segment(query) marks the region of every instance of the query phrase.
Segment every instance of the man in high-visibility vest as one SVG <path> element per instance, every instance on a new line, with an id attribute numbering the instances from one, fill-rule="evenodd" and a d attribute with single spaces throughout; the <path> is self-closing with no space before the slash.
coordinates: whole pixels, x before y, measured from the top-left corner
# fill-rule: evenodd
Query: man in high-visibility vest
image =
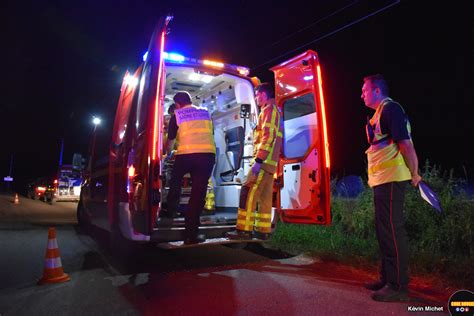
<path id="1" fill-rule="evenodd" d="M 247 176 L 246 182 L 242 185 L 240 197 L 236 230 L 226 234 L 229 239 L 250 239 L 254 237 L 265 240 L 269 238 L 271 233 L 272 201 L 273 183 L 282 144 L 282 131 L 281 116 L 273 98 L 274 94 L 272 86 L 268 83 L 263 83 L 255 88 L 256 94 L 255 99 L 260 111 L 258 118 L 258 123 L 254 131 L 254 140 L 253 164 Z"/>
<path id="2" fill-rule="evenodd" d="M 382 257 L 381 262 L 380 277 L 378 281 L 364 284 L 365 288 L 376 291 L 371 297 L 377 301 L 408 301 L 408 244 L 403 209 L 405 189 L 409 180 L 415 188 L 422 179 L 418 172 L 418 158 L 411 137 L 411 128 L 407 116 L 400 104 L 388 97 L 388 86 L 382 75 L 372 75 L 364 78 L 361 97 L 367 107 L 375 110 L 374 115 L 368 120 L 366 128 L 367 136 L 370 146 L 366 152 L 368 160 L 368 185 L 373 188 L 375 216 L 376 233 Z"/>
<path id="3" fill-rule="evenodd" d="M 190 197 L 185 214 L 185 229 L 184 244 L 192 244 L 205 241 L 205 236 L 198 234 L 200 219 L 200 215 L 204 207 L 208 184 L 208 180 L 211 174 L 215 161 L 215 154 L 216 150 L 213 132 L 213 125 L 211 119 L 210 114 L 206 108 L 193 105 L 191 99 L 189 92 L 182 91 L 175 94 L 174 99 L 176 106 L 175 114 L 170 118 L 167 143 L 166 147 L 169 154 L 174 147 L 175 139 L 178 143 L 174 154 L 175 160 L 171 175 L 170 188 L 167 199 L 167 212 L 168 217 L 173 217 L 178 210 L 183 176 L 188 173 L 191 177 L 192 185 Z"/>

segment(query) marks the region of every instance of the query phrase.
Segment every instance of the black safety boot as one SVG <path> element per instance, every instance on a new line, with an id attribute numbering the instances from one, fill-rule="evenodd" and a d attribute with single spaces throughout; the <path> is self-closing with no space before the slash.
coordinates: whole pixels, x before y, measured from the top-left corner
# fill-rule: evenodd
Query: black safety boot
<path id="1" fill-rule="evenodd" d="M 173 218 L 165 217 L 159 217 L 157 221 L 157 226 L 160 227 L 169 227 L 173 225 Z"/>
<path id="2" fill-rule="evenodd" d="M 234 231 L 228 232 L 226 233 L 226 237 L 232 240 L 248 240 L 252 239 L 252 233 L 248 231 L 236 230 Z"/>
<path id="3" fill-rule="evenodd" d="M 160 227 L 168 227 L 173 225 L 174 218 L 174 214 L 165 210 L 161 210 L 157 219 L 157 226 Z"/>
<path id="4" fill-rule="evenodd" d="M 256 231 L 253 232 L 253 237 L 258 239 L 261 240 L 267 240 L 271 238 L 271 234 L 269 233 L 264 233 Z"/>
<path id="5" fill-rule="evenodd" d="M 385 302 L 405 302 L 409 301 L 409 298 L 407 289 L 402 289 L 398 290 L 394 289 L 391 285 L 387 284 L 383 287 L 383 288 L 379 290 L 372 294 L 372 299 L 376 301 Z"/>
<path id="6" fill-rule="evenodd" d="M 377 280 L 379 281 L 367 282 L 365 282 L 364 285 L 365 288 L 372 291 L 377 291 L 383 288 L 386 284 L 387 283 L 381 280 Z"/>

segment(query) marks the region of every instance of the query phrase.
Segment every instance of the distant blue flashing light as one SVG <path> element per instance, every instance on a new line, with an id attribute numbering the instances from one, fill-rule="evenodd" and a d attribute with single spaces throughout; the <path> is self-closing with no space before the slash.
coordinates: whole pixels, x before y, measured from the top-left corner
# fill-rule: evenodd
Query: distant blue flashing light
<path id="1" fill-rule="evenodd" d="M 143 61 L 145 62 L 147 58 L 148 54 L 148 51 L 144 53 L 146 54 L 143 55 Z"/>
<path id="2" fill-rule="evenodd" d="M 311 76 L 305 76 L 302 78 L 306 81 L 312 80 L 313 78 L 312 74 Z"/>

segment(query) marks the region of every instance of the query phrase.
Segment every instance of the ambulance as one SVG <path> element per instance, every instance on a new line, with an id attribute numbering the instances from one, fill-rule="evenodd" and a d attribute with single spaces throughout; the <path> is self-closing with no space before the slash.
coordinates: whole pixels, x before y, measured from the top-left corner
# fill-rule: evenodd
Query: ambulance
<path id="1" fill-rule="evenodd" d="M 78 222 L 82 226 L 95 226 L 109 231 L 114 244 L 133 243 L 182 243 L 184 236 L 184 217 L 192 183 L 188 176 L 183 179 L 180 210 L 171 224 L 161 225 L 160 211 L 166 210 L 169 176 L 174 162 L 163 154 L 166 138 L 166 125 L 170 118 L 169 109 L 176 91 L 188 91 L 192 97 L 193 104 L 208 108 L 213 122 L 216 150 L 216 161 L 209 183 L 206 204 L 200 219 L 199 233 L 204 234 L 209 242 L 226 243 L 225 233 L 235 229 L 241 187 L 249 170 L 253 151 L 253 130 L 257 123 L 258 109 L 254 99 L 256 78 L 250 77 L 248 68 L 205 58 L 198 59 L 167 51 L 168 26 L 173 17 L 168 16 L 161 19 L 154 32 L 141 64 L 136 70 L 125 74 L 117 107 L 113 127 L 99 126 L 95 129 L 77 211 Z M 322 73 L 317 53 L 309 50 L 270 69 L 274 74 L 276 103 L 280 111 L 283 125 L 283 146 L 275 179 L 273 200 L 274 222 L 278 219 L 287 223 L 330 225 L 331 221 L 330 202 L 330 160 Z"/>

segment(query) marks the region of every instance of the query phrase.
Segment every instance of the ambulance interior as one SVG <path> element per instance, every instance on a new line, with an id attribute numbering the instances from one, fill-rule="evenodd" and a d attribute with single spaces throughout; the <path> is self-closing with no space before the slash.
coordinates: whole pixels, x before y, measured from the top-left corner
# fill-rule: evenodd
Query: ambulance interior
<path id="1" fill-rule="evenodd" d="M 166 66 L 166 72 L 163 139 L 166 138 L 168 122 L 171 117 L 168 110 L 173 103 L 173 97 L 177 91 L 188 91 L 192 97 L 193 104 L 205 107 L 210 111 L 214 129 L 214 133 L 216 148 L 216 161 L 211 177 L 206 198 L 205 208 L 202 214 L 201 222 L 205 222 L 203 216 L 207 218 L 210 224 L 235 223 L 237 216 L 241 184 L 245 179 L 252 158 L 253 146 L 253 127 L 256 122 L 257 107 L 254 100 L 254 93 L 252 83 L 247 79 L 226 73 L 204 73 L 192 67 L 180 66 Z M 180 213 L 174 223 L 179 222 L 185 211 L 192 185 L 188 173 L 183 180 L 180 203 Z M 162 199 L 164 208 L 166 208 L 166 198 L 169 188 L 169 182 L 173 165 L 173 159 L 164 159 L 162 173 L 164 181 L 164 187 Z"/>

